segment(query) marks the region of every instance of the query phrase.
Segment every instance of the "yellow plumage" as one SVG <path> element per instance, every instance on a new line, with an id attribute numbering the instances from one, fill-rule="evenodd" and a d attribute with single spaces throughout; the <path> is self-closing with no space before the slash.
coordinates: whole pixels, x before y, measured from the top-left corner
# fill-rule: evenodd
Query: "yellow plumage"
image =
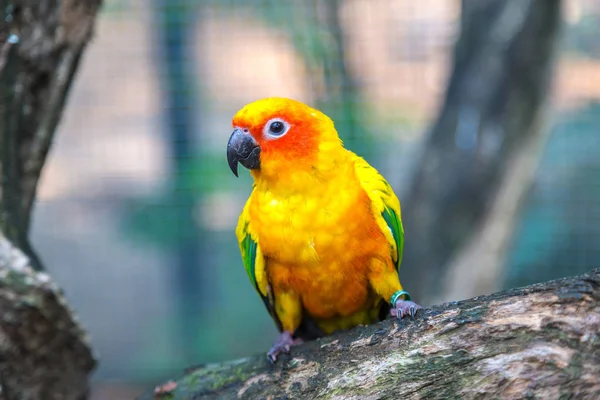
<path id="1" fill-rule="evenodd" d="M 403 233 L 399 201 L 390 186 L 380 174 L 363 159 L 344 148 L 330 119 L 319 111 L 292 100 L 275 98 L 262 100 L 248 105 L 237 113 L 233 121 L 233 126 L 245 132 L 260 151 L 260 166 L 251 170 L 255 182 L 252 193 L 241 214 L 236 231 L 245 265 L 251 280 L 280 328 L 302 338 L 310 338 L 378 320 L 387 312 L 390 296 L 402 289 L 397 272 L 402 253 Z M 269 131 L 273 120 L 280 121 L 288 128 L 281 136 L 273 135 Z"/>

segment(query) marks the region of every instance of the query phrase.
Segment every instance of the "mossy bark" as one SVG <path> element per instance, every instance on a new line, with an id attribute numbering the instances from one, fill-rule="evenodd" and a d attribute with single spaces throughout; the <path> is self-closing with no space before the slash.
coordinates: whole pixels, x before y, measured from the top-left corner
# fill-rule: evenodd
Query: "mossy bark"
<path id="1" fill-rule="evenodd" d="M 28 232 L 38 181 L 80 59 L 92 35 L 95 17 L 102 0 L 0 0 L 0 10 L 3 14 L 0 20 L 0 399 L 17 399 L 22 400 L 85 399 L 88 391 L 88 376 L 95 364 L 87 338 L 57 287 L 42 270 L 42 264 L 29 243 Z"/>
<path id="2" fill-rule="evenodd" d="M 88 375 L 95 367 L 95 359 L 91 352 L 88 338 L 72 312 L 68 307 L 60 290 L 45 273 L 34 270 L 25 254 L 15 247 L 0 233 L 0 399 L 40 400 L 65 399 L 83 399 L 87 397 L 88 387 Z"/>
<path id="3" fill-rule="evenodd" d="M 280 358 L 275 366 L 270 365 L 263 354 L 231 362 L 192 368 L 161 395 L 149 391 L 141 400 L 157 398 L 168 399 L 290 399 L 294 398 L 343 399 L 455 399 L 494 398 L 511 399 L 534 398 L 557 398 L 600 399 L 600 268 L 585 275 L 530 286 L 425 309 L 416 319 L 392 320 L 338 334 L 293 348 L 289 356 Z"/>
<path id="4" fill-rule="evenodd" d="M 0 179 L 0 226 L 7 238 L 25 251 L 36 269 L 42 268 L 28 241 L 27 234 L 38 181 L 44 164 L 70 88 L 82 54 L 92 35 L 95 17 L 100 6 L 101 0 L 37 0 L 0 0 L 0 11 L 4 13 L 0 19 Z"/>

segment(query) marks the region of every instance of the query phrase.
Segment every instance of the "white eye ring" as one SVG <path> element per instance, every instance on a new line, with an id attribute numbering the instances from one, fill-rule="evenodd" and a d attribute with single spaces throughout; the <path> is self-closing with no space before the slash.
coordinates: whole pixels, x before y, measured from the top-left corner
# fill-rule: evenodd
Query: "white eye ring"
<path id="1" fill-rule="evenodd" d="M 263 129 L 263 134 L 265 138 L 270 139 L 278 139 L 283 136 L 289 131 L 290 125 L 285 121 L 280 118 L 273 118 L 266 123 Z"/>

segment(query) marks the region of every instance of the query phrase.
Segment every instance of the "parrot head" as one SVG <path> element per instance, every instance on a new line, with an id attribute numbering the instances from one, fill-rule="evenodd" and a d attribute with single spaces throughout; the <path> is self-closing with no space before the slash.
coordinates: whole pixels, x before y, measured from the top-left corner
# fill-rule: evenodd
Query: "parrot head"
<path id="1" fill-rule="evenodd" d="M 227 146 L 227 156 L 229 165 L 233 173 L 238 177 L 238 163 L 252 171 L 255 178 L 258 174 L 275 175 L 300 170 L 303 166 L 309 168 L 317 162 L 320 152 L 325 148 L 341 146 L 341 142 L 331 119 L 321 112 L 295 100 L 283 98 L 267 98 L 248 104 L 235 114 L 232 123 L 234 129 Z"/>

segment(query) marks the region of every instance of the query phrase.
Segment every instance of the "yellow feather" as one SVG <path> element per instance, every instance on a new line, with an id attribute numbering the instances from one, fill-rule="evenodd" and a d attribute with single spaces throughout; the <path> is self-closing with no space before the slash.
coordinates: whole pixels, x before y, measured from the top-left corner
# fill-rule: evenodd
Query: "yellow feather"
<path id="1" fill-rule="evenodd" d="M 302 126 L 303 131 L 290 131 L 288 135 L 297 134 L 309 141 L 318 138 L 318 147 L 314 150 L 301 148 L 304 142 L 290 142 L 275 148 L 272 140 L 256 139 L 263 147 L 261 154 L 261 169 L 251 171 L 255 181 L 252 193 L 241 214 L 236 231 L 243 257 L 246 257 L 245 239 L 249 235 L 256 244 L 256 256 L 251 265 L 256 287 L 282 329 L 295 331 L 303 317 L 311 317 L 326 334 L 360 324 L 372 323 L 378 319 L 380 306 L 386 303 L 394 292 L 401 289 L 396 269 L 398 254 L 394 237 L 382 214 L 386 208 L 393 210 L 400 220 L 400 204 L 391 187 L 381 175 L 362 158 L 344 148 L 330 119 L 318 111 L 298 103 L 266 99 L 245 107 L 234 119 L 236 126 L 247 129 L 256 136 L 261 134 L 263 127 L 257 124 L 274 117 L 288 116 L 298 121 L 310 120 L 312 125 Z M 284 152 L 291 147 L 299 158 L 289 159 Z M 298 107 L 291 111 L 280 107 Z"/>

